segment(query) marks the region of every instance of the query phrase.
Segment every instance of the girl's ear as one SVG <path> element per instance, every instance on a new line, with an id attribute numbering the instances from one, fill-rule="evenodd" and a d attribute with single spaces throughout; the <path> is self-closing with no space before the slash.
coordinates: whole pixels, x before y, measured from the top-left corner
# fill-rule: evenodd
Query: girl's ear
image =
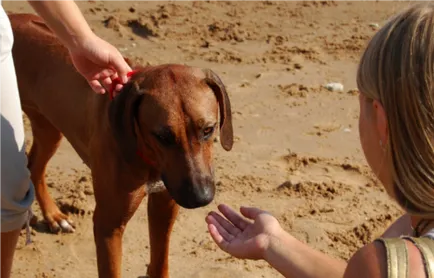
<path id="1" fill-rule="evenodd" d="M 384 146 L 386 146 L 386 145 L 388 141 L 388 123 L 385 110 L 383 106 L 378 100 L 374 100 L 373 103 L 373 111 L 375 114 L 375 118 L 377 131 Z"/>

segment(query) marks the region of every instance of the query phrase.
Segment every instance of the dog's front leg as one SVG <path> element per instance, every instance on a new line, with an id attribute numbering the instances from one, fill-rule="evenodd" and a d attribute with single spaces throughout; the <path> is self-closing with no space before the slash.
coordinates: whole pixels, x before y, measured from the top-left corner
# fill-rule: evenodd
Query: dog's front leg
<path id="1" fill-rule="evenodd" d="M 179 208 L 175 201 L 171 198 L 167 191 L 164 191 L 150 194 L 148 201 L 148 223 L 150 239 L 151 259 L 148 269 L 148 276 L 151 278 L 165 278 L 169 277 L 168 264 L 169 246 L 170 236 Z"/>
<path id="2" fill-rule="evenodd" d="M 143 186 L 136 189 L 128 191 L 123 188 L 122 189 L 114 185 L 112 186 L 105 184 L 104 186 L 96 185 L 95 189 L 96 205 L 93 218 L 94 226 L 94 235 L 96 246 L 98 270 L 98 276 L 101 278 L 121 278 L 122 247 L 122 237 L 127 224 L 135 212 L 145 195 L 145 189 Z"/>

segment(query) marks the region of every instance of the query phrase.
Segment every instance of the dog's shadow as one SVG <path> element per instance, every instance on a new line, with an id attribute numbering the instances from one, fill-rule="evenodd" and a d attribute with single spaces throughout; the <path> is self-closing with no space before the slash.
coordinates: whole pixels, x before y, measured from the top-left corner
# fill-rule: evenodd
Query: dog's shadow
<path id="1" fill-rule="evenodd" d="M 56 234 L 50 230 L 48 223 L 45 222 L 45 220 L 39 220 L 34 222 L 37 222 L 30 225 L 35 231 L 39 233 L 50 234 Z"/>

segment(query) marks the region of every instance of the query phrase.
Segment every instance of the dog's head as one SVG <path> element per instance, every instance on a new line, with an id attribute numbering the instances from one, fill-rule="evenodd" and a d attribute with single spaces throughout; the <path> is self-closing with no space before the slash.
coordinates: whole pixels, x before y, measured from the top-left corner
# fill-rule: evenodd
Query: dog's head
<path id="1" fill-rule="evenodd" d="M 137 155 L 137 150 L 141 151 L 146 158 L 152 161 L 156 170 L 161 173 L 161 177 L 168 191 L 176 202 L 184 208 L 195 208 L 207 205 L 213 200 L 215 192 L 214 172 L 212 160 L 213 142 L 218 130 L 220 134 L 220 142 L 223 148 L 227 151 L 231 150 L 233 143 L 233 132 L 231 112 L 231 105 L 224 85 L 218 76 L 212 70 L 195 68 L 179 65 L 165 65 L 161 66 L 144 68 L 139 70 L 114 99 L 110 105 L 109 113 L 110 123 L 122 155 L 131 167 L 143 166 L 144 160 Z"/>

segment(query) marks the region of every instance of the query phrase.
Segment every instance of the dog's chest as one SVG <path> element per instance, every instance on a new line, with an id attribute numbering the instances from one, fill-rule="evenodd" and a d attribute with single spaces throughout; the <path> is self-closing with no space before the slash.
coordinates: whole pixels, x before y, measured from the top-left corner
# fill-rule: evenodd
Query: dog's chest
<path id="1" fill-rule="evenodd" d="M 159 181 L 151 182 L 146 183 L 146 193 L 149 194 L 158 193 L 163 191 L 166 190 L 166 189 L 163 182 L 160 179 Z"/>

